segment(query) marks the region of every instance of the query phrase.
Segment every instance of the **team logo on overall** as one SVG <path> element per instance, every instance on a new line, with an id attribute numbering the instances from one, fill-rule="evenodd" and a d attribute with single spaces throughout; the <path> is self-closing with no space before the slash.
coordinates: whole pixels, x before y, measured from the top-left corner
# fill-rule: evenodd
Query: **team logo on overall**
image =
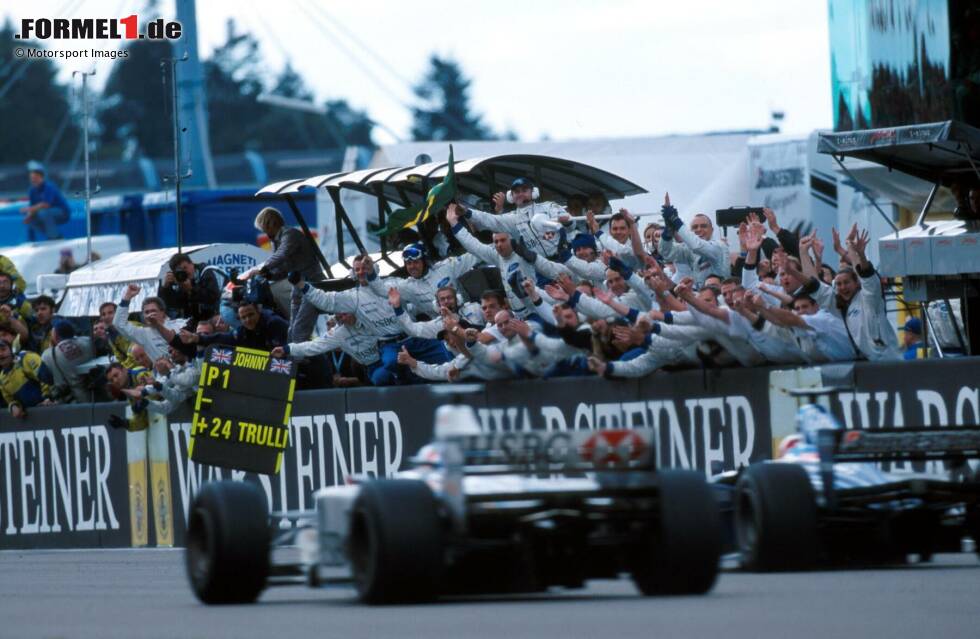
<path id="1" fill-rule="evenodd" d="M 291 371 L 291 362 L 288 360 L 272 358 L 269 371 L 289 375 Z"/>
<path id="2" fill-rule="evenodd" d="M 232 362 L 232 351 L 225 349 L 214 349 L 211 354 L 210 358 L 210 362 L 218 364 L 223 364 L 230 365 Z"/>

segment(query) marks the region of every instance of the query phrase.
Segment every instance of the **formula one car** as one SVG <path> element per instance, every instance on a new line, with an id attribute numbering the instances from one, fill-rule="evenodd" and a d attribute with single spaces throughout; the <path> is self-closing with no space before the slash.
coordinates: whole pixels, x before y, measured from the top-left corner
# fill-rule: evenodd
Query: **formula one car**
<path id="1" fill-rule="evenodd" d="M 186 556 L 188 576 L 196 597 L 208 604 L 254 601 L 267 584 L 300 583 L 316 586 L 352 582 L 360 599 L 370 604 L 423 601 L 454 594 L 542 591 L 552 587 L 582 588 L 586 580 L 630 575 L 642 595 L 697 594 L 709 592 L 718 576 L 721 543 L 718 504 L 702 474 L 691 471 L 654 469 L 654 430 L 481 433 L 470 406 L 442 406 L 437 413 L 435 440 L 421 449 L 407 470 L 390 479 L 357 478 L 347 485 L 324 488 L 315 493 L 316 512 L 286 514 L 302 521 L 300 530 L 272 540 L 275 522 L 285 514 L 267 512 L 264 495 L 254 483 L 216 482 L 204 486 L 190 509 Z M 298 544 L 300 561 L 270 563 L 270 548 Z"/>
<path id="2" fill-rule="evenodd" d="M 732 508 L 728 509 L 743 567 L 755 571 L 801 570 L 823 565 L 863 563 L 904 563 L 912 554 L 927 562 L 936 552 L 961 552 L 964 538 L 971 537 L 980 547 L 980 478 L 966 460 L 980 457 L 980 427 L 845 430 L 821 405 L 806 405 L 797 414 L 797 433 L 783 440 L 777 460 L 754 464 L 727 481 L 733 483 Z M 917 465 L 946 461 L 948 476 L 910 472 L 883 472 L 881 462 L 901 462 Z"/>

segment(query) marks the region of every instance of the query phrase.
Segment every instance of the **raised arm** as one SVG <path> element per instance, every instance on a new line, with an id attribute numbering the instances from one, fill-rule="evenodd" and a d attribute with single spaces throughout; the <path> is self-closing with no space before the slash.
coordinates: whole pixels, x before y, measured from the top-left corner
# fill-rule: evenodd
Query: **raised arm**
<path id="1" fill-rule="evenodd" d="M 318 309 L 328 313 L 335 313 L 342 312 L 355 313 L 358 307 L 355 296 L 350 291 L 330 292 L 320 290 L 305 283 L 302 288 L 303 296 Z"/>
<path id="2" fill-rule="evenodd" d="M 675 293 L 691 307 L 703 314 L 712 317 L 728 324 L 730 320 L 729 315 L 729 311 L 716 305 L 706 301 L 698 297 L 687 283 L 683 283 L 676 286 Z"/>
<path id="3" fill-rule="evenodd" d="M 625 208 L 620 210 L 628 222 L 630 229 L 630 237 L 633 253 L 642 265 L 646 253 L 643 247 L 643 242 L 638 227 L 636 219 Z"/>
<path id="4" fill-rule="evenodd" d="M 439 331 L 442 329 L 442 322 L 437 320 L 422 322 L 415 322 L 405 311 L 401 303 L 401 296 L 397 288 L 390 288 L 387 293 L 388 301 L 392 307 L 399 323 L 408 335 L 415 337 L 427 339 L 437 339 Z"/>
<path id="5" fill-rule="evenodd" d="M 473 255 L 490 264 L 497 264 L 497 254 L 494 248 L 481 242 L 471 235 L 462 222 L 460 218 L 460 214 L 461 208 L 454 203 L 449 205 L 447 212 L 447 220 L 451 226 L 452 232 L 456 238 L 467 251 Z"/>
<path id="6" fill-rule="evenodd" d="M 515 213 L 497 214 L 493 214 L 471 208 L 466 214 L 466 217 L 471 220 L 475 227 L 479 229 L 512 234 L 516 233 L 518 229 L 517 222 L 517 217 Z"/>
<path id="7" fill-rule="evenodd" d="M 810 330 L 811 328 L 800 316 L 793 312 L 783 308 L 761 306 L 760 313 L 762 317 L 776 325 L 791 328 L 797 328 Z"/>
<path id="8" fill-rule="evenodd" d="M 877 313 L 885 313 L 886 309 L 880 280 L 876 271 L 866 256 L 866 247 L 869 241 L 869 232 L 862 231 L 853 238 L 849 240 L 847 250 L 848 258 L 855 267 L 855 271 L 861 282 L 861 289 L 859 293 L 867 305 Z"/>
<path id="9" fill-rule="evenodd" d="M 283 348 L 284 354 L 292 358 L 297 359 L 311 357 L 332 351 L 341 347 L 347 334 L 341 328 L 332 333 L 324 336 L 317 337 L 316 339 L 303 342 L 291 343 Z"/>
<path id="10" fill-rule="evenodd" d="M 636 322 L 642 311 L 631 307 L 618 301 L 610 291 L 596 290 L 596 300 L 584 296 L 578 301 L 583 313 L 590 316 L 600 319 L 606 318 L 614 314 L 607 312 L 600 316 L 595 315 L 595 312 L 603 309 L 614 311 L 618 315 L 627 319 L 631 322 Z M 590 307 L 593 307 L 591 312 L 585 310 Z"/>
<path id="11" fill-rule="evenodd" d="M 802 237 L 799 242 L 799 257 L 801 265 L 802 274 L 807 278 L 819 278 L 819 271 L 811 255 L 811 250 L 813 247 L 816 236 L 815 230 L 810 234 Z"/>

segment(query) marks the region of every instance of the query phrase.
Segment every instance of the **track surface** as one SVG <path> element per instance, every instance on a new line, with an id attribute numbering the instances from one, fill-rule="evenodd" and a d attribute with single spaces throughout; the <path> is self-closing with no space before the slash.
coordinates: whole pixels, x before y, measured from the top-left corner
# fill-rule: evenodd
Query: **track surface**
<path id="1" fill-rule="evenodd" d="M 980 562 L 971 554 L 937 556 L 933 564 L 884 569 L 766 575 L 725 572 L 708 597 L 638 598 L 629 581 L 595 582 L 583 591 L 568 591 L 530 597 L 473 598 L 423 606 L 370 608 L 355 603 L 349 590 L 315 591 L 300 586 L 267 590 L 256 606 L 204 607 L 191 594 L 184 575 L 182 551 L 122 550 L 118 551 L 0 551 L 0 638 L 107 637 L 243 638 L 296 637 L 491 637 L 496 639 L 535 638 L 707 637 L 725 639 L 737 637 L 890 637 L 975 637 L 980 630 Z"/>

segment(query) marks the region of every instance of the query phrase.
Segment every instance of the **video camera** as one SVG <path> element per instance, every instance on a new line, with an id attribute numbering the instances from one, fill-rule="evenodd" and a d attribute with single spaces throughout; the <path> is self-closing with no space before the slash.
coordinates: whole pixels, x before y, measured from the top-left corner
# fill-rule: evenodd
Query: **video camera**
<path id="1" fill-rule="evenodd" d="M 229 280 L 232 286 L 231 293 L 232 301 L 237 304 L 243 303 L 252 304 L 259 304 L 265 307 L 269 307 L 275 302 L 268 281 L 264 278 L 260 276 L 253 277 L 245 281 L 238 279 L 239 272 L 236 268 L 229 271 Z"/>
<path id="2" fill-rule="evenodd" d="M 764 218 L 764 207 L 752 207 L 744 206 L 742 207 L 731 207 L 724 209 L 719 209 L 715 211 L 717 225 L 723 227 L 736 227 L 746 220 L 749 215 L 753 213 L 762 221 Z"/>

